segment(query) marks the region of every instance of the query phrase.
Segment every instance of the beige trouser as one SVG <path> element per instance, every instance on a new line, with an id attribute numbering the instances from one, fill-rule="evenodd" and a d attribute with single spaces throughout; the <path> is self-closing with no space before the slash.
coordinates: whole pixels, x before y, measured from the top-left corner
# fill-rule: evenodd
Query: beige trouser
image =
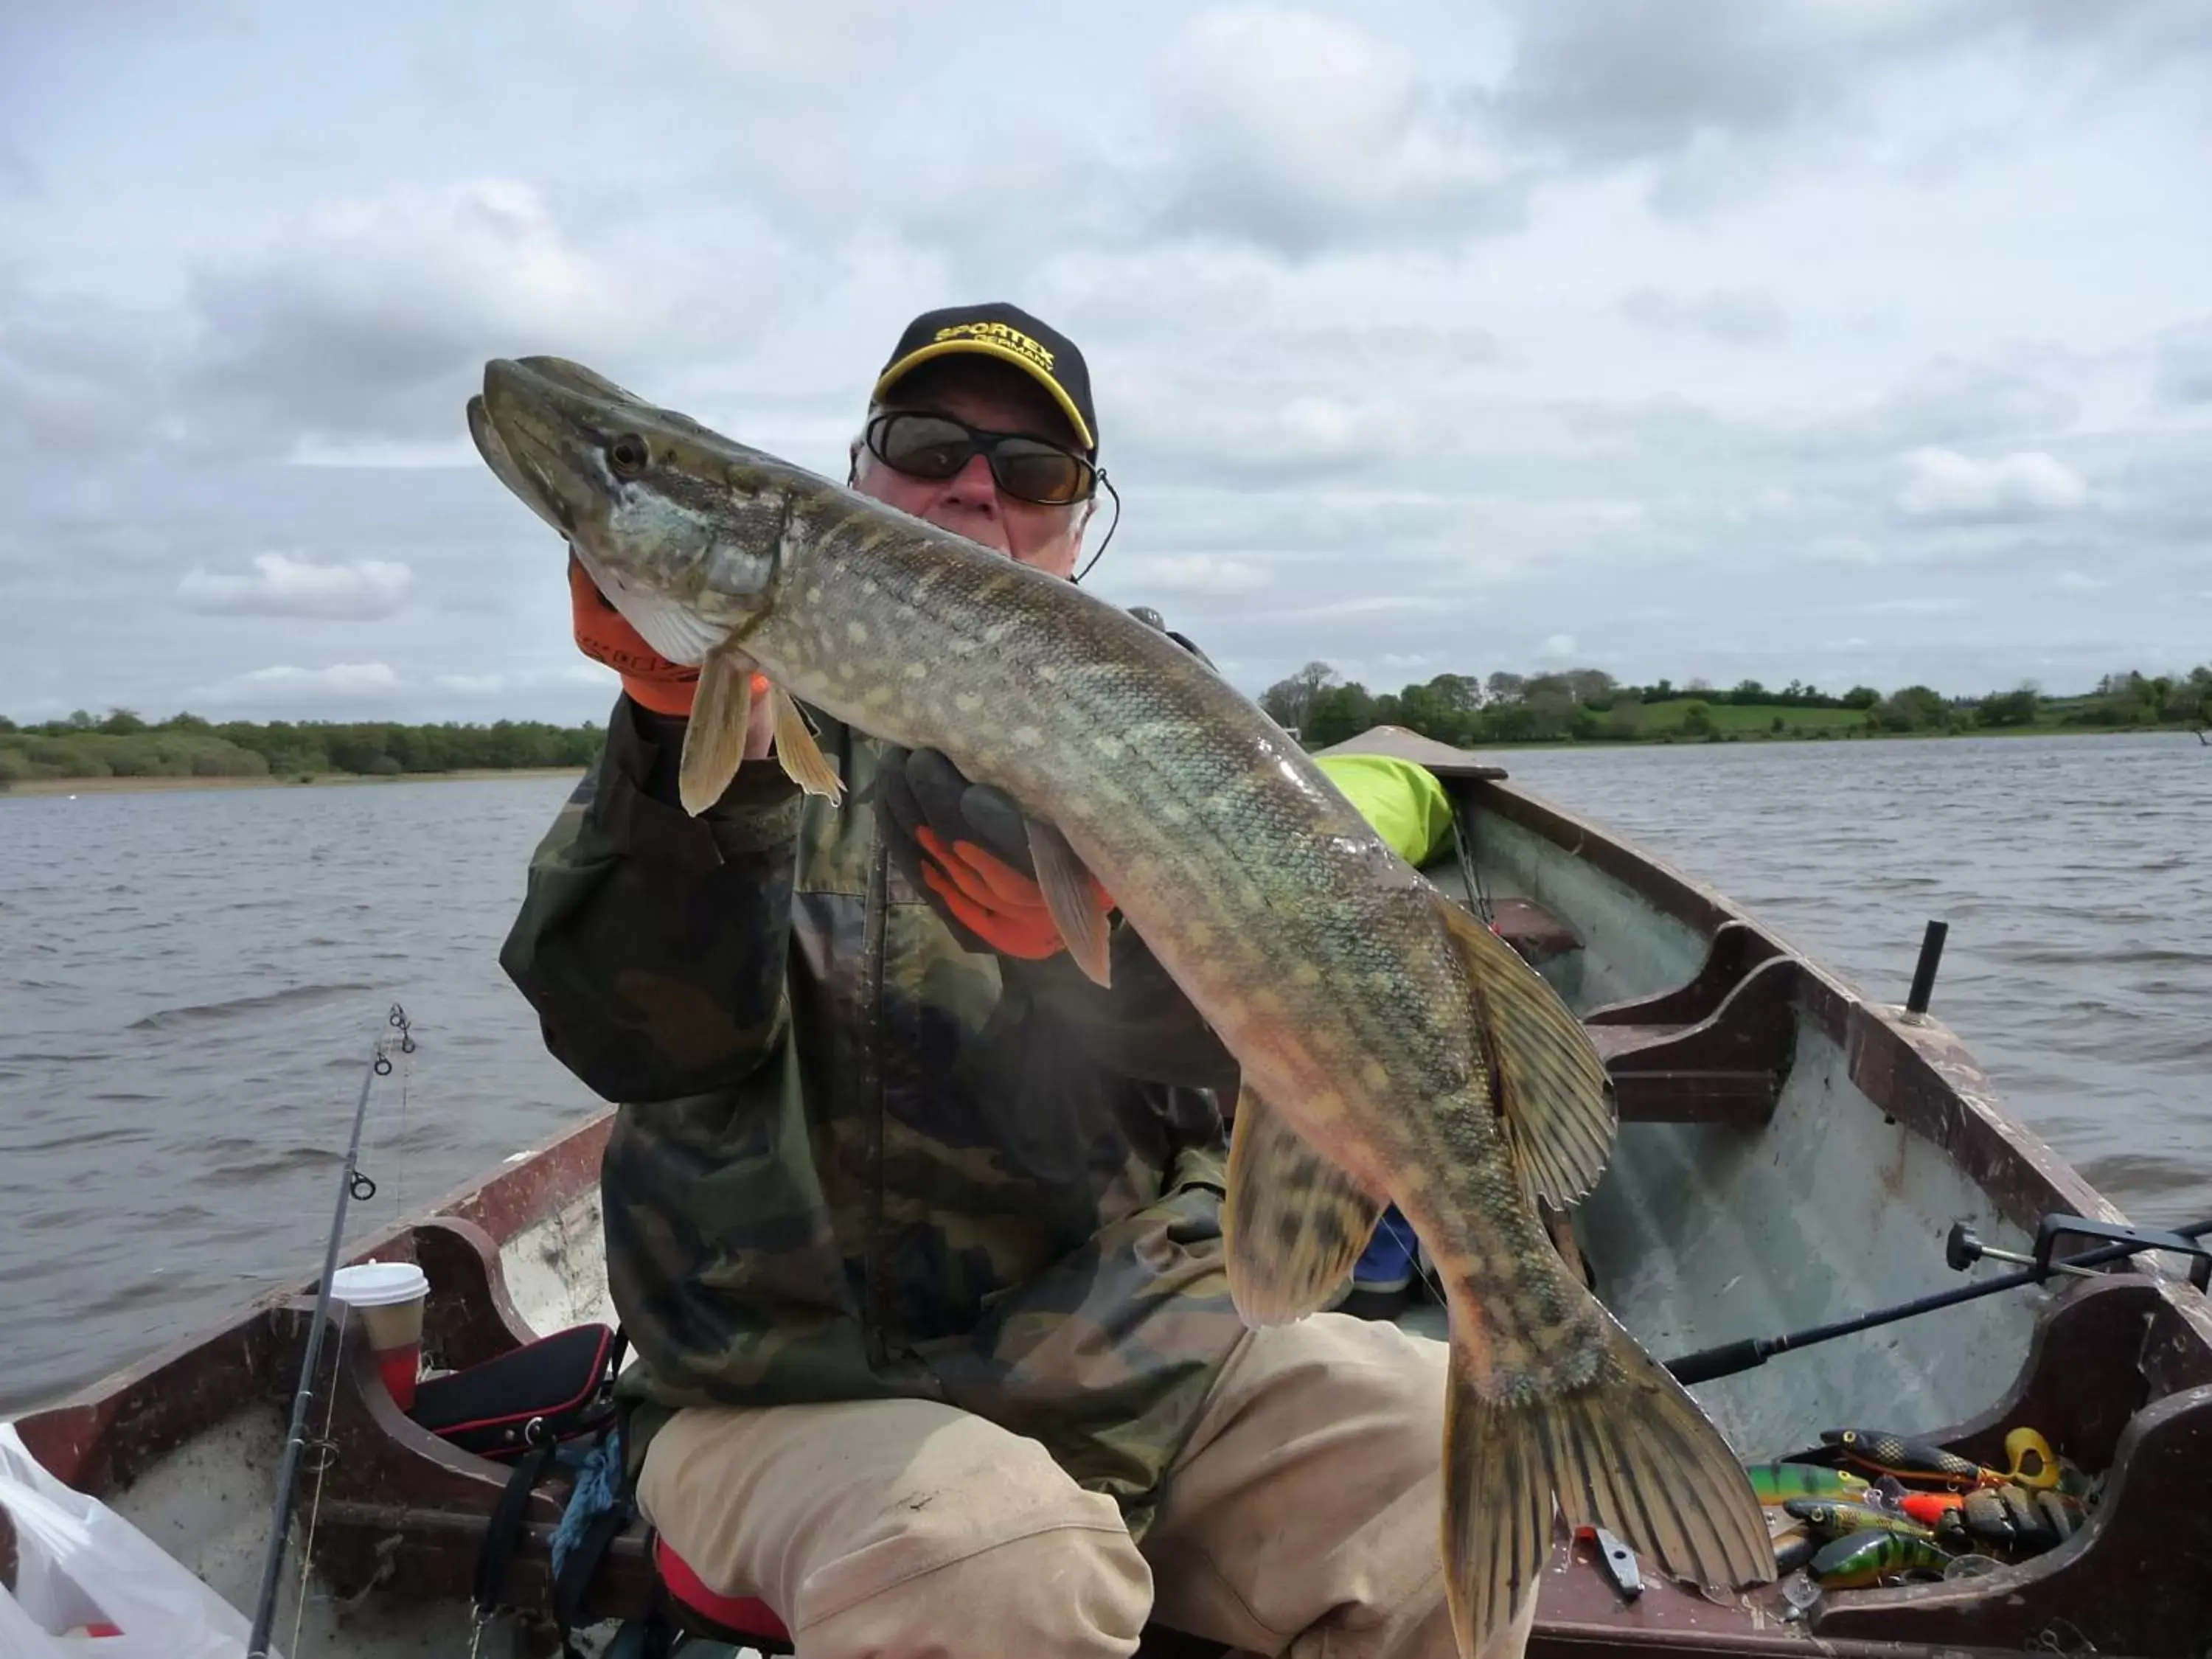
<path id="1" fill-rule="evenodd" d="M 1036 1655 L 1078 1659 L 1132 1654 L 1146 1619 L 1254 1652 L 1324 1659 L 1444 1659 L 1453 1652 L 1438 1555 L 1444 1345 L 1383 1325 L 1325 1313 L 1290 1326 L 1253 1332 L 1224 1370 L 1179 1462 L 1141 1549 L 1132 1542 L 1111 1498 L 1076 1487 L 1036 1443 L 951 1407 L 920 1401 L 680 1412 L 652 1441 L 640 1484 L 641 1504 L 670 1544 L 711 1587 L 765 1600 L 791 1628 L 800 1659 L 925 1659 L 928 1656 Z"/>

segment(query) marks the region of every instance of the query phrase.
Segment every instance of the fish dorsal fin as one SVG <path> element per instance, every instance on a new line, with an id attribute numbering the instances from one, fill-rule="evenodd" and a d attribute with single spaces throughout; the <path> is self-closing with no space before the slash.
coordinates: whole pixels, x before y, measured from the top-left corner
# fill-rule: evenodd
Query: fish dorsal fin
<path id="1" fill-rule="evenodd" d="M 1054 826 L 1033 818 L 1026 820 L 1029 846 L 1036 881 L 1047 907 L 1073 958 L 1085 975 L 1102 988 L 1109 985 L 1110 939 L 1103 890 L 1059 830 Z"/>
<path id="2" fill-rule="evenodd" d="M 824 796 L 834 801 L 842 793 L 842 781 L 822 751 L 811 727 L 791 695 L 780 687 L 772 690 L 775 714 L 775 741 L 777 757 L 786 774 L 807 793 Z"/>
<path id="3" fill-rule="evenodd" d="M 1616 1123 L 1612 1080 L 1587 1033 L 1550 984 L 1478 919 L 1440 894 L 1435 896 L 1449 934 L 1461 954 L 1476 995 L 1475 1017 L 1481 1022 L 1485 1053 L 1494 1071 L 1498 1100 L 1534 1194 L 1560 1209 L 1577 1202 L 1594 1188 L 1608 1159 Z"/>
<path id="4" fill-rule="evenodd" d="M 678 795 L 686 811 L 696 817 L 719 800 L 735 775 L 743 759 L 750 707 L 753 663 L 740 653 L 725 648 L 713 652 L 703 660 L 684 743 L 678 776 Z"/>
<path id="5" fill-rule="evenodd" d="M 1236 1108 L 1223 1220 L 1228 1275 L 1233 1302 L 1246 1324 L 1266 1325 L 1292 1322 L 1328 1305 L 1343 1287 L 1370 1237 L 1383 1206 L 1345 1170 L 1310 1146 L 1249 1085 L 1242 1091 Z"/>

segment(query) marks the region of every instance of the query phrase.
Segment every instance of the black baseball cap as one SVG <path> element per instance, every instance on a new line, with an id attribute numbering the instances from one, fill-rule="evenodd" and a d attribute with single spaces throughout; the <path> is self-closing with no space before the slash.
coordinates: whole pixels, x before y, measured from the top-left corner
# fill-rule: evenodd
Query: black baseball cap
<path id="1" fill-rule="evenodd" d="M 1097 450 L 1097 424 L 1087 369 L 1079 350 L 1065 336 L 1010 303 L 994 302 L 933 310 L 917 318 L 906 328 L 874 386 L 872 399 L 880 403 L 897 380 L 924 363 L 955 353 L 992 356 L 1018 368 L 1044 387 L 1067 416 L 1086 454 Z"/>

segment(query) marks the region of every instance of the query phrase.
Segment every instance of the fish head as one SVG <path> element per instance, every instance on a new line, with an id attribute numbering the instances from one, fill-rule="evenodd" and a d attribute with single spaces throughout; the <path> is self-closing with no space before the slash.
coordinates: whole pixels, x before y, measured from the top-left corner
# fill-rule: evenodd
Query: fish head
<path id="1" fill-rule="evenodd" d="M 599 589 L 658 653 L 678 663 L 696 663 L 772 608 L 785 538 L 805 474 L 710 432 L 686 416 L 656 407 L 582 366 L 551 356 L 488 362 L 482 394 L 468 402 L 468 424 L 481 456 L 501 482 L 563 537 Z"/>

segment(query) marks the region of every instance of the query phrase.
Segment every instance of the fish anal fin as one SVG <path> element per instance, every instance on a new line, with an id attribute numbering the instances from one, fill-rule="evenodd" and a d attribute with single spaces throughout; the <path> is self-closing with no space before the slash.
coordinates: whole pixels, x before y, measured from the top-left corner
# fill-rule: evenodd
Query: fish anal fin
<path id="1" fill-rule="evenodd" d="M 1588 1034 L 1551 985 L 1478 919 L 1439 893 L 1435 896 L 1448 934 L 1460 953 L 1474 990 L 1486 1056 L 1494 1071 L 1498 1101 L 1533 1193 L 1558 1208 L 1571 1206 L 1594 1188 L 1609 1156 L 1617 1122 L 1611 1078 Z"/>
<path id="2" fill-rule="evenodd" d="M 719 800 L 735 775 L 743 759 L 750 713 L 753 664 L 736 651 L 722 650 L 711 653 L 703 661 L 685 734 L 679 767 L 678 793 L 684 811 L 696 817 Z"/>
<path id="3" fill-rule="evenodd" d="M 1110 937 L 1102 888 L 1059 830 L 1050 824 L 1033 818 L 1027 820 L 1028 842 L 1037 885 L 1073 959 L 1087 976 L 1103 988 L 1110 981 Z"/>
<path id="4" fill-rule="evenodd" d="M 823 796 L 834 801 L 842 793 L 843 781 L 823 752 L 803 713 L 789 693 L 779 687 L 772 691 L 775 754 L 785 773 L 807 793 Z"/>
<path id="5" fill-rule="evenodd" d="M 1249 1085 L 1241 1091 L 1235 1114 L 1223 1219 L 1228 1275 L 1233 1302 L 1248 1325 L 1289 1323 L 1328 1305 L 1341 1291 L 1369 1241 L 1383 1206 L 1350 1174 L 1312 1147 Z"/>

